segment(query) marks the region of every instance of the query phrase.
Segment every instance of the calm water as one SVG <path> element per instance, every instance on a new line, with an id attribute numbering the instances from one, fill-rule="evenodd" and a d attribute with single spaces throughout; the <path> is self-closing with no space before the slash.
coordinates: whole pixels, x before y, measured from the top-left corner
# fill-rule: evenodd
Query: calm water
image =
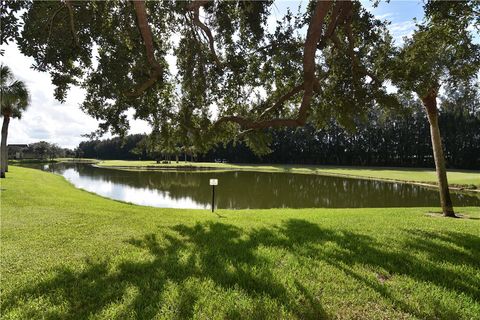
<path id="1" fill-rule="evenodd" d="M 218 178 L 219 184 L 216 188 L 216 204 L 218 208 L 240 209 L 249 208 L 274 208 L 283 207 L 298 208 L 321 207 L 341 208 L 350 207 L 404 207 L 439 206 L 438 191 L 431 189 L 413 185 L 336 177 L 300 174 L 248 172 L 244 171 L 211 172 L 193 171 L 158 171 L 140 172 L 98 168 L 84 164 L 50 164 L 35 166 L 44 170 L 60 174 L 76 186 L 106 197 L 142 205 L 173 208 L 210 208 L 211 196 L 210 178 Z M 454 206 L 480 206 L 480 195 L 453 193 Z"/>

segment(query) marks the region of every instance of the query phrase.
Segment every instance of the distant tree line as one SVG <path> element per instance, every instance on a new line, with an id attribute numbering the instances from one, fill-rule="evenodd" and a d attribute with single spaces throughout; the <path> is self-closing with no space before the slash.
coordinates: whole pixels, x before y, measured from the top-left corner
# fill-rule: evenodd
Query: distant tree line
<path id="1" fill-rule="evenodd" d="M 256 155 L 244 144 L 229 143 L 225 146 L 221 145 L 213 149 L 206 154 L 199 157 L 200 161 L 214 161 L 219 159 L 237 163 L 287 163 L 339 165 L 386 166 L 433 167 L 434 163 L 429 132 L 430 128 L 425 114 L 421 109 L 407 116 L 401 115 L 382 119 L 376 114 L 370 116 L 369 120 L 363 124 L 359 124 L 355 132 L 351 132 L 341 127 L 333 121 L 326 129 L 315 130 L 313 126 L 294 129 L 270 130 L 272 139 L 270 146 L 272 152 L 261 157 Z M 440 130 L 444 133 L 443 139 L 447 164 L 448 168 L 480 169 L 480 115 L 456 110 L 442 110 L 439 119 Z"/>
<path id="2" fill-rule="evenodd" d="M 367 120 L 358 124 L 356 130 L 352 132 L 340 126 L 335 122 L 330 123 L 323 129 L 317 130 L 312 126 L 294 129 L 268 129 L 271 137 L 270 145 L 271 153 L 261 156 L 257 155 L 243 143 L 219 145 L 205 154 L 198 155 L 198 161 L 208 161 L 223 160 L 236 163 L 285 163 L 308 164 L 344 165 L 428 167 L 434 166 L 434 162 L 429 134 L 429 126 L 425 113 L 417 106 L 417 110 L 405 114 L 387 115 L 380 113 L 372 113 Z M 453 102 L 443 101 L 444 108 L 440 113 L 440 128 L 444 133 L 443 137 L 448 168 L 480 169 L 480 112 L 471 109 L 455 108 Z M 148 135 L 136 134 L 127 136 L 123 139 L 117 138 L 81 142 L 78 148 L 82 153 L 82 157 L 104 159 L 145 160 L 162 159 L 166 156 L 149 151 L 144 145 Z M 185 159 L 179 146 L 178 155 L 180 159 Z"/>
<path id="3" fill-rule="evenodd" d="M 40 141 L 38 142 L 29 144 L 27 148 L 24 151 L 33 155 L 41 159 L 49 159 L 69 157 L 74 157 L 75 155 L 73 150 L 66 148 L 61 147 L 57 144 L 53 143 L 49 143 L 45 141 Z"/>
<path id="4" fill-rule="evenodd" d="M 152 156 L 147 154 L 146 148 L 142 148 L 142 142 L 148 137 L 144 134 L 136 134 L 132 135 L 128 135 L 122 139 L 123 138 L 117 137 L 103 140 L 95 139 L 97 140 L 84 141 L 80 143 L 77 149 L 77 153 L 81 154 L 81 156 L 86 158 L 107 159 L 134 160 L 149 160 L 153 158 Z"/>

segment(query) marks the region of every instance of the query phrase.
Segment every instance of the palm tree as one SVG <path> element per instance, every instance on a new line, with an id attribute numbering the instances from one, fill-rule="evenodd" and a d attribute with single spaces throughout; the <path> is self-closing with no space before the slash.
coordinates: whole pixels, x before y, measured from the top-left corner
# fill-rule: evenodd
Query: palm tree
<path id="1" fill-rule="evenodd" d="M 3 117 L 3 123 L 1 131 L 0 162 L 0 177 L 5 179 L 5 174 L 8 170 L 8 160 L 7 141 L 8 129 L 10 118 L 21 118 L 22 112 L 29 106 L 30 94 L 23 81 L 16 80 L 9 67 L 2 64 L 0 67 L 0 92 L 1 114 Z"/>

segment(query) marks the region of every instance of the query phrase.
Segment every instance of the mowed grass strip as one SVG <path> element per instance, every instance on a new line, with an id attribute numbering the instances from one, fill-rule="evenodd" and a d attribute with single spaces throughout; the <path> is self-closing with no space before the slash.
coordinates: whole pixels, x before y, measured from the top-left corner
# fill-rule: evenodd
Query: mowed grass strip
<path id="1" fill-rule="evenodd" d="M 156 163 L 156 161 L 139 161 L 117 160 L 102 160 L 97 165 L 104 167 L 115 167 L 145 169 L 166 168 L 179 167 L 193 167 L 223 169 L 231 169 L 255 171 L 263 171 L 286 172 L 316 174 L 325 174 L 391 180 L 436 184 L 437 180 L 436 171 L 432 168 L 413 168 L 381 167 L 367 167 L 333 166 L 301 165 L 269 165 L 217 163 L 203 162 L 178 162 L 172 161 L 168 164 Z M 448 179 L 450 185 L 480 188 L 480 171 L 476 170 L 448 170 Z"/>
<path id="2" fill-rule="evenodd" d="M 1 180 L 1 319 L 241 319 L 476 319 L 480 313 L 480 208 L 460 208 L 460 212 L 469 218 L 459 219 L 444 218 L 428 214 L 436 208 L 318 209 L 299 210 L 283 209 L 228 211 L 161 209 L 131 205 L 103 198 L 75 188 L 60 176 L 36 170 L 11 166 L 7 178 Z"/>

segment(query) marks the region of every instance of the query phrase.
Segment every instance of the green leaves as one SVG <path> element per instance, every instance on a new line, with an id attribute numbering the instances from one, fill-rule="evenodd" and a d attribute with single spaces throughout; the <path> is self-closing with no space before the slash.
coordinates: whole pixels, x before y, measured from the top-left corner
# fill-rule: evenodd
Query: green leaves
<path id="1" fill-rule="evenodd" d="M 25 111 L 28 106 L 30 102 L 30 94 L 24 82 L 15 79 L 15 78 L 8 66 L 2 64 L 0 67 L 0 72 L 1 112 L 2 116 L 7 116 L 15 118 L 21 118 L 23 111 Z"/>
<path id="2" fill-rule="evenodd" d="M 62 2 L 29 2 L 24 16 L 25 28 L 17 39 L 22 52 L 35 58 L 37 69 L 49 72 L 56 87 L 55 98 L 64 100 L 70 85 L 80 85 L 88 91 L 81 109 L 102 122 L 99 133 L 108 132 L 123 135 L 128 129 L 127 110 L 134 109 L 136 118 L 148 121 L 155 130 L 166 130 L 183 144 L 205 149 L 213 144 L 239 138 L 248 139 L 251 146 L 265 144 L 261 133 L 236 136 L 246 128 L 230 123 L 215 124 L 219 118 L 236 116 L 252 122 L 289 118 L 296 122 L 305 89 L 284 99 L 285 95 L 304 83 L 306 28 L 311 23 L 317 2 L 312 2 L 296 13 L 291 8 L 274 22 L 271 15 L 274 10 L 271 1 L 217 1 L 189 3 L 169 1 L 146 2 L 147 25 L 153 37 L 153 58 L 161 67 L 163 75 L 137 97 L 129 94 L 148 80 L 156 69 L 152 66 L 150 53 L 143 38 L 135 7 L 129 2 L 111 0 L 100 2 L 71 2 L 72 11 Z M 396 51 L 384 22 L 377 20 L 358 3 L 335 3 L 329 8 L 322 25 L 314 26 L 322 32 L 314 57 L 314 89 L 311 102 L 302 112 L 307 115 L 306 122 L 321 126 L 335 118 L 346 127 L 352 127 L 370 109 L 379 107 L 398 108 L 399 104 L 395 96 L 386 92 L 385 83 L 392 77 L 400 88 L 421 90 L 441 81 L 471 76 L 477 65 L 471 54 L 477 50 L 465 30 L 456 30 L 453 23 L 445 22 L 444 15 L 456 18 L 469 8 L 462 5 L 457 8 L 447 5 L 427 6 L 428 12 L 438 12 L 440 22 L 423 26 L 401 50 Z M 169 63 L 175 63 L 173 75 L 169 71 Z M 273 105 L 275 110 L 264 114 Z"/>
<path id="3" fill-rule="evenodd" d="M 466 81 L 475 77 L 480 69 L 480 46 L 474 43 L 468 27 L 475 22 L 471 11 L 479 4 L 463 2 L 454 5 L 450 2 L 437 2 L 431 1 L 426 4 L 426 19 L 423 24 L 417 25 L 417 29 L 411 38 L 406 41 L 396 57 L 392 75 L 395 83 L 403 90 L 414 91 L 420 96 L 425 96 L 428 91 L 433 88 L 437 90 L 444 84 L 451 84 L 461 81 Z"/>
<path id="4" fill-rule="evenodd" d="M 20 11 L 26 6 L 27 2 L 20 0 L 3 0 L 0 6 L 0 44 L 2 45 L 14 40 L 18 38 L 19 33 L 18 31 L 21 26 L 21 21 L 18 17 Z M 0 50 L 0 55 L 4 55 L 3 54 Z"/>

